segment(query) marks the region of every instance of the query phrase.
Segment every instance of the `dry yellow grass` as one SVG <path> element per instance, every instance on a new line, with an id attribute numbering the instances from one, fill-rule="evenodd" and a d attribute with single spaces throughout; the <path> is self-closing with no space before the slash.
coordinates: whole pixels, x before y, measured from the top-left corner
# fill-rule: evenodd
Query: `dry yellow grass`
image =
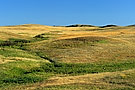
<path id="1" fill-rule="evenodd" d="M 123 59 L 126 58 L 127 52 L 125 51 L 129 51 L 131 55 L 127 55 L 130 57 L 133 57 L 134 52 L 132 52 L 131 51 L 132 47 L 134 47 L 134 43 L 135 39 L 134 40 L 135 31 L 133 27 L 122 27 L 108 28 L 90 27 L 55 27 L 51 26 L 35 25 L 30 24 L 26 25 L 10 26 L 0 27 L 0 36 L 2 40 L 8 39 L 11 38 L 18 38 L 29 39 L 37 35 L 44 33 L 47 33 L 56 34 L 52 36 L 56 38 L 53 38 L 46 41 L 47 40 L 45 40 L 33 43 L 32 45 L 32 49 L 34 48 L 38 48 L 43 49 L 42 46 L 49 41 L 49 42 L 57 40 L 72 39 L 72 38 L 87 37 L 105 37 L 111 40 L 111 44 L 108 43 L 107 45 L 103 44 L 102 46 L 102 44 L 97 47 L 93 47 L 93 53 L 89 52 L 89 53 L 84 49 L 85 50 L 80 50 L 78 49 L 78 56 L 76 53 L 76 56 L 73 61 L 68 61 L 71 59 L 73 59 L 74 58 L 70 56 L 66 56 L 66 52 L 63 54 L 63 52 L 58 53 L 60 55 L 57 55 L 58 57 L 63 59 L 62 61 L 65 62 L 93 62 L 97 61 L 97 62 L 102 59 L 106 59 L 111 60 L 108 58 L 114 59 L 118 59 L 116 60 L 123 58 Z M 116 54 L 118 54 L 117 58 L 113 58 L 116 57 Z M 55 54 L 56 53 L 54 50 L 54 54 Z M 64 55 L 64 56 L 61 56 L 61 54 Z M 68 59 L 69 60 L 63 60 L 66 59 Z M 74 52 L 73 54 L 75 55 Z M 90 47 L 89 49 L 91 49 Z M 133 51 L 134 49 L 132 50 Z M 111 52 L 113 53 L 110 53 Z M 104 56 L 105 55 L 107 56 Z M 115 56 L 112 56 L 113 55 Z M 82 57 L 79 57 L 80 56 Z M 81 61 L 80 60 L 81 58 Z"/>
<path id="2" fill-rule="evenodd" d="M 74 38 L 85 37 L 103 37 L 107 38 L 112 41 L 106 45 L 107 44 L 103 44 L 90 48 L 85 48 L 87 49 L 91 49 L 94 51 L 88 52 L 84 48 L 83 50 L 79 49 L 71 49 L 77 52 L 74 53 L 65 51 L 65 53 L 59 50 L 56 50 L 56 52 L 52 50 L 54 52 L 50 54 L 55 54 L 53 55 L 54 57 L 57 51 L 59 55 L 56 56 L 59 58 L 61 58 L 61 61 L 70 63 L 71 62 L 86 62 L 84 63 L 91 62 L 98 62 L 100 58 L 100 60 L 110 60 L 115 59 L 115 60 L 127 58 L 132 59 L 134 56 L 134 44 L 135 38 L 134 40 L 135 31 L 133 27 L 118 27 L 108 28 L 90 27 L 58 27 L 48 26 L 33 24 L 25 24 L 27 25 L 8 26 L 6 26 L 0 27 L 0 39 L 2 40 L 6 40 L 10 38 L 17 38 L 26 39 L 30 39 L 37 35 L 44 33 L 51 33 L 54 38 L 33 43 L 32 45 L 31 43 L 32 48 L 38 48 L 43 49 L 45 43 L 58 40 L 70 39 Z M 70 53 L 74 55 L 76 55 L 76 57 L 72 57 L 67 54 Z M 125 52 L 128 51 L 130 52 Z M 107 56 L 104 56 L 105 55 Z M 115 58 L 116 57 L 118 58 Z M 71 60 L 73 61 L 70 61 Z"/>
<path id="3" fill-rule="evenodd" d="M 9 32 L 13 32 L 14 34 L 18 34 L 24 36 L 32 37 L 39 34 L 48 32 L 53 31 L 62 31 L 67 32 L 65 31 L 79 30 L 84 30 L 91 29 L 89 30 L 97 28 L 95 27 L 55 27 L 49 26 L 37 25 L 33 25 L 29 24 L 31 25 L 27 24 L 29 25 L 22 25 L 14 26 L 10 26 L 0 27 L 0 31 Z"/>
<path id="4" fill-rule="evenodd" d="M 49 32 L 54 33 L 52 32 L 58 31 L 62 33 L 59 33 L 59 35 L 58 39 L 74 38 L 75 37 L 92 36 L 115 36 L 125 34 L 135 34 L 134 28 L 135 30 L 135 28 L 129 27 L 119 28 L 119 26 L 117 30 L 117 28 L 107 28 L 103 29 L 105 28 L 100 29 L 99 27 L 58 27 L 48 26 L 32 24 L 26 24 L 26 25 L 10 26 L 6 26 L 0 27 L 0 37 L 3 38 L 8 38 L 13 37 L 13 36 L 17 38 L 18 37 L 28 37 L 26 38 L 30 37 L 34 37 L 36 35 Z M 9 37 L 7 36 L 3 36 L 5 35 L 9 35 Z"/>

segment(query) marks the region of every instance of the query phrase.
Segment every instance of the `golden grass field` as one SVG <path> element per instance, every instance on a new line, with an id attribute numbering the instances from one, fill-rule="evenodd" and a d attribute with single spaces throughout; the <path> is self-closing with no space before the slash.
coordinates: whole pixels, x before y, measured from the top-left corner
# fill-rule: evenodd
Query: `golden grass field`
<path id="1" fill-rule="evenodd" d="M 30 43 L 26 43 L 22 47 L 19 43 L 12 46 L 7 45 L 3 46 L 0 46 L 0 67 L 4 71 L 0 71 L 5 74 L 4 70 L 11 70 L 9 69 L 3 69 L 12 66 L 12 62 L 18 68 L 29 70 L 35 67 L 40 67 L 39 63 L 51 63 L 52 59 L 54 62 L 71 64 L 86 64 L 99 65 L 96 67 L 100 69 L 100 65 L 108 64 L 110 63 L 114 65 L 112 71 L 107 70 L 102 72 L 94 73 L 87 73 L 71 75 L 69 74 L 62 74 L 60 73 L 56 74 L 54 70 L 53 74 L 49 72 L 49 77 L 41 82 L 28 83 L 24 84 L 16 84 L 10 85 L 6 82 L 7 87 L 2 86 L 1 82 L 0 89 L 22 90 L 135 90 L 135 62 L 134 64 L 135 58 L 135 26 L 126 26 L 108 27 L 104 28 L 98 27 L 59 27 L 49 26 L 34 24 L 23 24 L 25 25 L 7 26 L 0 26 L 0 40 L 1 42 L 5 41 L 9 41 L 11 39 L 17 39 L 30 40 Z M 43 72 L 39 74 L 35 74 L 36 76 L 45 77 Z M 31 64 L 27 63 L 26 65 L 19 63 L 20 61 L 23 62 L 32 62 Z M 131 66 L 126 64 L 124 63 L 131 63 Z M 115 64 L 118 64 L 118 66 L 115 68 Z M 96 70 L 98 69 L 93 69 Z M 2 78 L 2 73 L 1 76 Z"/>

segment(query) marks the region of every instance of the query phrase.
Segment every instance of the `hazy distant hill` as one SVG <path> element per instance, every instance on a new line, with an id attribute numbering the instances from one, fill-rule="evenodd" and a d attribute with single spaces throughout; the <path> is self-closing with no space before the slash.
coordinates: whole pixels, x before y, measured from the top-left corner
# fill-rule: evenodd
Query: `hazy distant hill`
<path id="1" fill-rule="evenodd" d="M 126 27 L 135 27 L 135 23 L 134 25 L 129 25 Z"/>
<path id="2" fill-rule="evenodd" d="M 76 24 L 74 25 L 70 25 L 65 27 L 94 27 L 96 26 L 90 25 L 86 25 L 80 24 Z"/>
<path id="3" fill-rule="evenodd" d="M 112 27 L 119 27 L 116 25 L 104 25 L 106 26 L 101 26 L 101 28 Z"/>

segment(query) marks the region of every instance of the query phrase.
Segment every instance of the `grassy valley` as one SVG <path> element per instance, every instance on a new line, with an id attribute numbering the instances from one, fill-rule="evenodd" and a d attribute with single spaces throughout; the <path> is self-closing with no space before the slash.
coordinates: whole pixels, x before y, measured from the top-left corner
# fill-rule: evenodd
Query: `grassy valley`
<path id="1" fill-rule="evenodd" d="M 6 26 L 0 26 L 0 70 L 0 90 L 84 90 L 134 90 L 135 88 L 135 31 L 135 27 L 131 25 L 132 26 L 123 26 L 109 25 L 101 27 L 97 26 L 87 25 L 81 25 L 59 26 L 49 26 L 34 24 L 24 24 L 26 25 Z"/>

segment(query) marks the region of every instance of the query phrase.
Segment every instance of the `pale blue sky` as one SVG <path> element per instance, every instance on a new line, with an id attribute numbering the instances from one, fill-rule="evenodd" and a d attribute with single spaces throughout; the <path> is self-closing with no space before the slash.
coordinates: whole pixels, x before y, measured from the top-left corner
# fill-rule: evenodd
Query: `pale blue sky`
<path id="1" fill-rule="evenodd" d="M 135 0 L 0 0 L 0 25 L 9 25 L 28 24 L 34 24 L 53 25 L 60 25 L 79 24 L 85 24 L 100 25 L 113 24 L 122 25 L 126 25 L 135 24 Z"/>

